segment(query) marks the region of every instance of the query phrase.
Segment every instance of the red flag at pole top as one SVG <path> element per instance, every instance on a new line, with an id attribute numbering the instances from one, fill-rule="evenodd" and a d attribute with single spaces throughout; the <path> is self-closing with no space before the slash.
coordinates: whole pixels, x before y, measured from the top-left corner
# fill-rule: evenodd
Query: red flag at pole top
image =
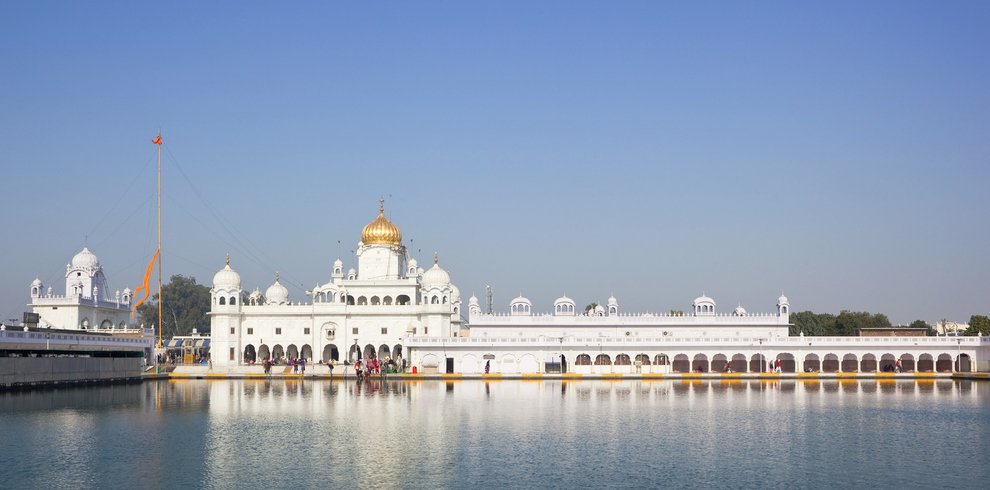
<path id="1" fill-rule="evenodd" d="M 160 145 L 162 144 L 162 138 L 160 134 L 158 135 L 157 135 L 155 139 L 152 140 L 153 144 Z"/>

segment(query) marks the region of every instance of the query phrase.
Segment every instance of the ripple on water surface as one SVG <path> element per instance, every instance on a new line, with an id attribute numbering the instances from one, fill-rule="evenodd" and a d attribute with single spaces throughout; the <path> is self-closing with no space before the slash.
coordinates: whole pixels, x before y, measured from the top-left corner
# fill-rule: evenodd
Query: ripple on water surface
<path id="1" fill-rule="evenodd" d="M 843 486 L 980 486 L 989 478 L 990 383 L 946 380 L 898 381 L 411 381 L 349 381 L 245 380 L 201 381 L 189 380 L 0 394 L 0 428 L 8 442 L 3 485 L 10 488 L 128 486 L 261 487 L 554 487 L 730 487 L 763 488 Z"/>

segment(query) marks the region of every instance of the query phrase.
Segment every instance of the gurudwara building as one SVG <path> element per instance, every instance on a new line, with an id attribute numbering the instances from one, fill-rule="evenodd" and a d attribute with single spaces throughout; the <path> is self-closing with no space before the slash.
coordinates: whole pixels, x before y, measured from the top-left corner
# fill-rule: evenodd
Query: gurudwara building
<path id="1" fill-rule="evenodd" d="M 344 269 L 344 264 L 339 258 L 333 263 L 325 282 L 316 284 L 303 301 L 293 301 L 278 275 L 262 296 L 258 289 L 244 297 L 239 274 L 227 263 L 213 278 L 211 317 L 211 354 L 214 366 L 226 366 L 258 362 L 264 359 L 304 358 L 311 362 L 336 362 L 353 361 L 359 358 L 402 359 L 404 339 L 413 336 L 420 338 L 447 338 L 456 336 L 461 328 L 461 301 L 459 292 L 435 256 L 431 268 L 423 270 L 403 245 L 401 230 L 386 218 L 382 201 L 377 217 L 363 228 L 356 252 L 357 268 Z"/>
<path id="2" fill-rule="evenodd" d="M 990 338 L 977 337 L 810 337 L 789 335 L 790 302 L 783 294 L 768 312 L 750 313 L 740 305 L 729 312 L 719 312 L 715 300 L 705 295 L 695 299 L 686 313 L 659 314 L 623 312 L 616 297 L 610 297 L 605 304 L 586 311 L 565 295 L 557 299 L 548 313 L 537 313 L 531 301 L 521 296 L 512 300 L 504 313 L 484 313 L 476 297 L 468 299 L 467 322 L 462 322 L 460 294 L 434 256 L 434 265 L 424 272 L 406 252 L 399 229 L 385 217 L 382 206 L 377 217 L 363 229 L 356 253 L 358 268 L 346 271 L 340 259 L 334 261 L 328 282 L 316 285 L 302 302 L 292 302 L 277 276 L 263 297 L 257 289 L 243 300 L 240 277 L 228 264 L 214 276 L 211 317 L 214 367 L 245 365 L 265 358 L 304 357 L 309 361 L 340 362 L 361 358 L 401 358 L 419 373 L 506 374 L 566 373 L 610 375 L 709 372 L 817 372 L 828 373 L 894 371 L 936 372 L 990 370 Z"/>

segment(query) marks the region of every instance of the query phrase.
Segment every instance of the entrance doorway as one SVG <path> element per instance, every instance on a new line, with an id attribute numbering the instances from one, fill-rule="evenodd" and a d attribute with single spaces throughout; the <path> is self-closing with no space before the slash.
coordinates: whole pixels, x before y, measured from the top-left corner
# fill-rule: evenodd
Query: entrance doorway
<path id="1" fill-rule="evenodd" d="M 454 358 L 450 357 L 446 357 L 446 373 L 453 373 L 454 371 Z"/>

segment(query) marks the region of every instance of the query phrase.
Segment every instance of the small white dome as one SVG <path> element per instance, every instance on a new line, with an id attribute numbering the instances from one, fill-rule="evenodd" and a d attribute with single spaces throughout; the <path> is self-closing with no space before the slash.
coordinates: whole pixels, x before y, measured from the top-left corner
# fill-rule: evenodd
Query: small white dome
<path id="1" fill-rule="evenodd" d="M 450 284 L 450 275 L 436 263 L 432 267 L 423 274 L 421 280 L 422 287 L 425 289 L 438 288 L 442 288 Z"/>
<path id="2" fill-rule="evenodd" d="M 42 281 L 39 279 L 41 278 L 37 278 L 31 283 L 31 287 L 37 287 L 39 288 L 43 287 Z"/>
<path id="3" fill-rule="evenodd" d="M 132 292 L 133 291 L 129 288 L 125 288 L 123 291 L 123 294 L 126 295 L 130 295 Z"/>
<path id="4" fill-rule="evenodd" d="M 333 263 L 333 267 L 336 268 L 342 268 L 343 264 L 342 260 L 338 258 Z"/>
<path id="5" fill-rule="evenodd" d="M 78 253 L 71 259 L 71 268 L 95 269 L 100 267 L 98 259 L 94 254 L 84 247 L 84 249 Z"/>
<path id="6" fill-rule="evenodd" d="M 511 301 L 510 306 L 510 315 L 530 315 L 531 311 L 532 303 L 526 298 L 520 295 Z"/>
<path id="7" fill-rule="evenodd" d="M 739 316 L 745 316 L 747 313 L 746 309 L 740 305 L 741 306 L 737 306 L 734 310 L 734 315 Z"/>
<path id="8" fill-rule="evenodd" d="M 250 293 L 249 298 L 249 300 L 253 300 L 258 301 L 261 297 L 260 289 L 256 288 Z"/>
<path id="9" fill-rule="evenodd" d="M 560 297 L 554 301 L 554 305 L 563 304 L 574 304 L 574 301 L 570 298 L 565 295 Z"/>
<path id="10" fill-rule="evenodd" d="M 613 296 L 615 295 L 610 295 L 610 296 L 607 301 L 607 305 L 610 306 L 616 306 L 618 305 L 616 297 Z"/>
<path id="11" fill-rule="evenodd" d="M 458 303 L 461 301 L 459 289 L 455 286 L 451 284 L 451 292 L 450 299 L 451 303 Z"/>
<path id="12" fill-rule="evenodd" d="M 715 303 L 714 299 L 705 295 L 702 295 L 694 300 L 694 304 L 696 305 L 705 304 L 709 304 L 714 305 Z"/>
<path id="13" fill-rule="evenodd" d="M 415 258 L 410 258 L 407 263 L 407 267 L 411 269 L 417 269 L 418 263 Z"/>
<path id="14" fill-rule="evenodd" d="M 524 297 L 520 295 L 512 300 L 510 304 L 511 305 L 520 304 L 524 304 L 531 305 L 531 303 L 529 299 Z"/>
<path id="15" fill-rule="evenodd" d="M 469 299 L 469 305 L 478 305 L 478 298 L 474 295 L 472 295 Z"/>
<path id="16" fill-rule="evenodd" d="M 778 305 L 787 305 L 788 303 L 788 298 L 782 294 L 778 299 Z"/>
<path id="17" fill-rule="evenodd" d="M 277 304 L 279 305 L 288 303 L 288 291 L 284 286 L 280 284 L 279 275 L 276 274 L 275 282 L 266 290 L 265 296 L 268 304 Z"/>
<path id="18" fill-rule="evenodd" d="M 239 289 L 241 280 L 239 274 L 230 267 L 229 258 L 227 256 L 225 267 L 215 274 L 213 280 L 213 285 L 214 289 Z"/>
<path id="19" fill-rule="evenodd" d="M 356 275 L 356 269 L 353 268 L 353 267 L 348 270 L 348 275 Z"/>

